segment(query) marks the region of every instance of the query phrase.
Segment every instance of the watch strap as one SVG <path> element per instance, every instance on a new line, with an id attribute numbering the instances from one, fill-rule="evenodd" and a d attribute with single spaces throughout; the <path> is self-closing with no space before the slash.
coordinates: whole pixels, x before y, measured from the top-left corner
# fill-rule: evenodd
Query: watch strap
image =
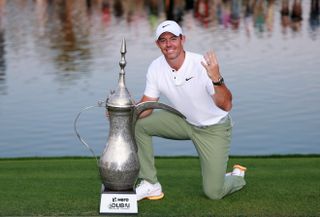
<path id="1" fill-rule="evenodd" d="M 212 81 L 213 85 L 217 86 L 221 86 L 224 82 L 224 80 L 222 76 L 221 76 L 217 82 Z"/>

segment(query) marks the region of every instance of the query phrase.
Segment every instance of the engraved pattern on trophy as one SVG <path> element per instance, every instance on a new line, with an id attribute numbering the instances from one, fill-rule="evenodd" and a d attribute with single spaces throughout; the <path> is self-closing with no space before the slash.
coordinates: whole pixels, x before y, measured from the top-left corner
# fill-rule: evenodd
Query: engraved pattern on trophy
<path id="1" fill-rule="evenodd" d="M 104 151 L 100 158 L 99 168 L 102 181 L 106 189 L 119 191 L 124 190 L 132 190 L 139 171 L 139 163 L 136 150 L 136 145 L 133 138 L 132 125 L 132 119 L 134 108 L 134 101 L 126 87 L 125 82 L 125 72 L 124 68 L 126 64 L 125 56 L 126 52 L 126 44 L 123 38 L 120 51 L 121 55 L 121 59 L 119 63 L 120 67 L 118 86 L 116 90 L 111 92 L 106 101 L 106 108 L 109 114 L 110 129 L 107 143 Z"/>

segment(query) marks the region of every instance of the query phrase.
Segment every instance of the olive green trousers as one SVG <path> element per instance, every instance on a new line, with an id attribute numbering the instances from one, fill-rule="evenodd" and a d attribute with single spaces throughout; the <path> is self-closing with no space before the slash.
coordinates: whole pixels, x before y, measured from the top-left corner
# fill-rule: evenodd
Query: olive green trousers
<path id="1" fill-rule="evenodd" d="M 138 154 L 140 166 L 139 178 L 145 179 L 152 183 L 158 182 L 154 159 L 154 154 L 152 142 L 152 136 L 178 140 L 192 140 L 199 156 L 200 162 L 204 193 L 211 199 L 220 199 L 229 194 L 241 189 L 246 183 L 243 177 L 239 176 L 225 176 L 229 155 L 232 130 L 232 124 L 229 117 L 222 123 L 217 124 L 205 127 L 197 127 L 190 124 L 184 119 L 167 111 L 162 110 L 158 111 L 155 111 L 149 116 L 145 118 L 139 119 L 136 125 L 135 132 L 136 141 L 138 146 Z"/>

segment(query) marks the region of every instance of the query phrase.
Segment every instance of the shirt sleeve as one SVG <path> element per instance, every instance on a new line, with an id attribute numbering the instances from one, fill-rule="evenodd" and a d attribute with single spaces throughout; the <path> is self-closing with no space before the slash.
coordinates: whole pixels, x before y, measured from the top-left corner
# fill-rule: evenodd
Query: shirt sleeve
<path id="1" fill-rule="evenodd" d="M 157 75 L 156 71 L 152 69 L 153 67 L 151 66 L 153 65 L 149 66 L 148 71 L 146 77 L 146 85 L 144 93 L 144 95 L 153 98 L 159 98 L 160 96 L 160 92 L 157 83 Z"/>
<path id="2" fill-rule="evenodd" d="M 208 78 L 207 81 L 206 85 L 206 89 L 208 93 L 208 94 L 212 96 L 215 92 L 213 84 L 210 78 Z"/>
<path id="3" fill-rule="evenodd" d="M 203 75 L 204 83 L 206 87 L 207 92 L 211 97 L 215 92 L 214 87 L 212 81 L 209 77 L 207 73 L 206 68 L 205 70 L 203 66 L 202 72 L 201 74 Z"/>

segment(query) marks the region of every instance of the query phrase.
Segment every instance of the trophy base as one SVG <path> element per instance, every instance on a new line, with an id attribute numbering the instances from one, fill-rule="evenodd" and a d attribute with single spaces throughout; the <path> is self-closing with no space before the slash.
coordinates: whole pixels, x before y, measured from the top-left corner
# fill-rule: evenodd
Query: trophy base
<path id="1" fill-rule="evenodd" d="M 105 190 L 101 193 L 100 208 L 100 214 L 137 214 L 138 212 L 137 199 L 135 191 L 113 191 Z"/>

